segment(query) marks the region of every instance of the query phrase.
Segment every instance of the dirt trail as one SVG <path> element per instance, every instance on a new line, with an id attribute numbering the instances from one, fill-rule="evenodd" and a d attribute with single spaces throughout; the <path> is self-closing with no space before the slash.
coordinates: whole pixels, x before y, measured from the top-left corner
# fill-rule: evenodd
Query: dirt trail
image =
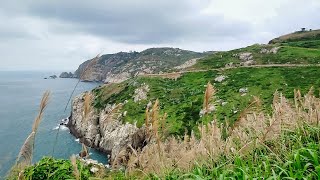
<path id="1" fill-rule="evenodd" d="M 320 67 L 320 64 L 265 64 L 261 65 L 258 65 L 244 66 L 226 67 L 222 68 L 204 69 L 189 70 L 185 70 L 181 71 L 168 73 L 156 74 L 143 74 L 138 76 L 149 77 L 159 77 L 172 79 L 176 79 L 180 77 L 183 73 L 197 72 L 216 71 L 222 71 L 230 69 L 241 68 L 257 68 L 276 67 L 316 67 L 314 66 Z"/>

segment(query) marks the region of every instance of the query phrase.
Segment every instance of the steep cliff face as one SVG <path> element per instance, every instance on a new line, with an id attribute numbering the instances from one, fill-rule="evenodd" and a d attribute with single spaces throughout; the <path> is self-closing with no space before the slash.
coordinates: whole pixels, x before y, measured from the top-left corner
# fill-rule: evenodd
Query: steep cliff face
<path id="1" fill-rule="evenodd" d="M 143 129 L 139 128 L 132 124 L 123 124 L 121 120 L 123 116 L 123 114 L 119 112 L 123 104 L 107 105 L 104 109 L 99 112 L 93 108 L 85 118 L 83 114 L 84 104 L 84 94 L 81 94 L 74 99 L 72 106 L 72 111 L 70 120 L 68 124 L 71 133 L 75 136 L 80 139 L 80 141 L 91 147 L 111 155 L 111 163 L 117 155 L 122 151 L 126 151 L 130 146 L 136 148 L 141 148 L 145 141 L 145 135 Z"/>
<path id="2" fill-rule="evenodd" d="M 205 55 L 205 54 L 180 49 L 176 48 L 151 48 L 140 52 L 121 52 L 114 54 L 110 54 L 102 55 L 97 63 L 87 71 L 86 76 L 81 78 L 85 81 L 103 81 L 107 83 L 112 82 L 121 82 L 125 80 L 138 74 L 142 74 L 157 73 L 171 70 L 174 67 L 178 66 L 192 59 L 201 57 Z M 90 59 L 81 64 L 75 72 L 75 76 L 78 78 L 80 77 L 80 72 L 90 63 Z"/>

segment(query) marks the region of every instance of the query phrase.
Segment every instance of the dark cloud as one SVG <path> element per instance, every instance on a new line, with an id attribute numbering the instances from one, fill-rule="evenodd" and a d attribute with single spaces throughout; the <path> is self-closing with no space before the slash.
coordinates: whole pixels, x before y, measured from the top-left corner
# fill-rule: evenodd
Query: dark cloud
<path id="1" fill-rule="evenodd" d="M 204 41 L 217 40 L 226 37 L 236 37 L 250 32 L 251 28 L 250 24 L 239 21 L 227 21 L 221 16 L 217 15 L 205 16 L 200 13 L 201 8 L 205 7 L 206 3 L 199 3 L 196 7 L 194 1 L 189 0 L 165 1 L 152 1 L 148 0 L 142 1 L 111 2 L 93 1 L 80 1 L 71 0 L 67 1 L 47 1 L 28 4 L 27 13 L 32 16 L 44 18 L 50 20 L 57 20 L 70 26 L 64 31 L 71 33 L 87 33 L 117 41 L 136 44 L 172 43 L 177 41 L 188 40 L 200 40 Z"/>

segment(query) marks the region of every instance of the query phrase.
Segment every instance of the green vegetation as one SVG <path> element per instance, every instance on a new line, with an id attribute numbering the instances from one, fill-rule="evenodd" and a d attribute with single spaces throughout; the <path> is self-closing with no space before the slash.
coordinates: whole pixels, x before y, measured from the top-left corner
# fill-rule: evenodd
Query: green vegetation
<path id="1" fill-rule="evenodd" d="M 286 46 L 299 47 L 305 48 L 316 49 L 320 49 L 320 40 L 311 40 L 307 41 L 301 41 L 291 42 L 287 42 L 281 43 L 282 46 Z"/>
<path id="2" fill-rule="evenodd" d="M 271 152 L 268 148 L 262 148 L 256 149 L 249 154 L 242 156 L 236 156 L 232 159 L 227 159 L 222 157 L 214 163 L 209 165 L 197 166 L 188 173 L 178 171 L 167 174 L 165 179 L 183 179 L 187 178 L 196 179 L 222 179 L 226 178 L 235 179 L 278 179 L 316 179 L 320 178 L 320 154 L 319 133 L 319 129 L 309 129 L 307 129 L 315 133 L 309 137 L 305 137 L 302 130 L 295 131 L 295 134 L 292 133 L 282 139 L 281 141 L 283 147 L 287 146 L 291 146 L 293 150 L 286 149 L 283 151 L 276 154 Z"/>
<path id="3" fill-rule="evenodd" d="M 25 169 L 24 174 L 25 179 L 53 179 L 58 180 L 71 179 L 75 179 L 73 167 L 70 161 L 71 160 L 55 159 L 54 159 L 50 157 L 44 157 L 38 162 L 36 164 Z M 93 174 L 89 171 L 90 167 L 84 166 L 78 161 L 77 163 L 80 174 L 80 178 L 83 180 L 90 179 L 88 178 Z"/>
<path id="4" fill-rule="evenodd" d="M 299 31 L 285 35 L 281 36 L 270 41 L 269 44 L 282 43 L 292 42 L 303 41 L 307 41 L 320 40 L 320 30 L 313 30 L 309 31 L 308 30 L 304 31 Z"/>
<path id="5" fill-rule="evenodd" d="M 289 44 L 287 43 L 275 45 L 254 45 L 243 48 L 225 52 L 219 52 L 211 55 L 198 61 L 198 63 L 192 68 L 199 69 L 208 69 L 221 68 L 225 67 L 229 63 L 233 63 L 233 66 L 240 66 L 241 61 L 238 56 L 242 53 L 252 53 L 252 59 L 256 62 L 254 63 L 258 65 L 265 64 L 320 64 L 320 49 L 316 49 L 308 48 L 303 47 L 302 42 L 299 43 L 295 43 Z M 276 47 L 280 47 L 279 48 L 276 53 L 261 53 L 261 49 L 265 49 L 269 50 Z M 312 45 L 320 47 L 320 43 L 315 41 Z M 294 45 L 295 44 L 300 44 L 302 46 Z"/>
<path id="6" fill-rule="evenodd" d="M 196 72 L 186 73 L 176 81 L 169 79 L 140 77 L 118 85 L 114 84 L 104 86 L 93 91 L 96 93 L 95 108 L 103 108 L 108 103 L 112 104 L 128 101 L 123 107 L 122 112 L 127 111 L 126 117 L 124 117 L 124 121 L 132 123 L 137 122 L 138 127 L 144 123 L 146 105 L 149 101 L 153 102 L 158 98 L 160 102 L 161 114 L 168 113 L 167 124 L 169 128 L 169 133 L 175 135 L 183 135 L 187 129 L 189 133 L 193 130 L 197 131 L 197 126 L 202 122 L 207 123 L 213 119 L 207 118 L 200 118 L 199 113 L 202 107 L 203 100 L 203 96 L 207 82 L 211 82 L 217 90 L 215 100 L 216 110 L 215 115 L 220 122 L 228 121 L 232 123 L 239 118 L 240 112 L 244 110 L 250 102 L 253 96 L 259 96 L 265 104 L 264 109 L 270 111 L 270 106 L 273 97 L 273 93 L 277 90 L 283 93 L 286 97 L 293 98 L 293 89 L 298 88 L 304 93 L 308 91 L 311 86 L 320 87 L 320 70 L 318 67 L 280 67 L 258 68 L 243 68 L 245 67 L 220 71 Z M 136 103 L 133 100 L 134 90 L 143 84 L 148 84 L 150 89 L 147 99 Z M 222 75 L 228 77 L 221 83 L 214 81 L 215 77 Z M 248 88 L 248 93 L 243 96 L 239 92 L 239 88 Z M 105 93 L 111 90 L 120 89 L 115 93 L 106 95 Z"/>

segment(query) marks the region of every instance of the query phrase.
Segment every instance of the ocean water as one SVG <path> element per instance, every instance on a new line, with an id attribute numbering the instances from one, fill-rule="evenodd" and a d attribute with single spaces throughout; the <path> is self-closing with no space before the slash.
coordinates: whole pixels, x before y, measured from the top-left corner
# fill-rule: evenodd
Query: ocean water
<path id="1" fill-rule="evenodd" d="M 52 91 L 49 103 L 46 109 L 36 137 L 33 161 L 36 162 L 44 156 L 52 156 L 52 152 L 57 132 L 56 128 L 61 119 L 68 117 L 70 114 L 70 103 L 65 113 L 64 109 L 73 89 L 77 82 L 77 79 L 43 79 L 55 73 L 49 72 L 10 72 L 0 72 L 0 179 L 4 176 L 14 163 L 21 147 L 28 135 L 30 134 L 33 122 L 38 112 L 40 100 L 44 92 L 48 90 Z M 72 154 L 76 154 L 80 152 L 81 146 L 69 132 L 68 128 L 61 128 L 53 156 L 57 158 L 69 158 Z M 92 89 L 100 85 L 97 83 L 80 82 L 73 96 Z M 107 157 L 97 151 L 91 150 L 92 154 L 90 158 L 98 160 L 103 163 L 107 162 Z"/>

